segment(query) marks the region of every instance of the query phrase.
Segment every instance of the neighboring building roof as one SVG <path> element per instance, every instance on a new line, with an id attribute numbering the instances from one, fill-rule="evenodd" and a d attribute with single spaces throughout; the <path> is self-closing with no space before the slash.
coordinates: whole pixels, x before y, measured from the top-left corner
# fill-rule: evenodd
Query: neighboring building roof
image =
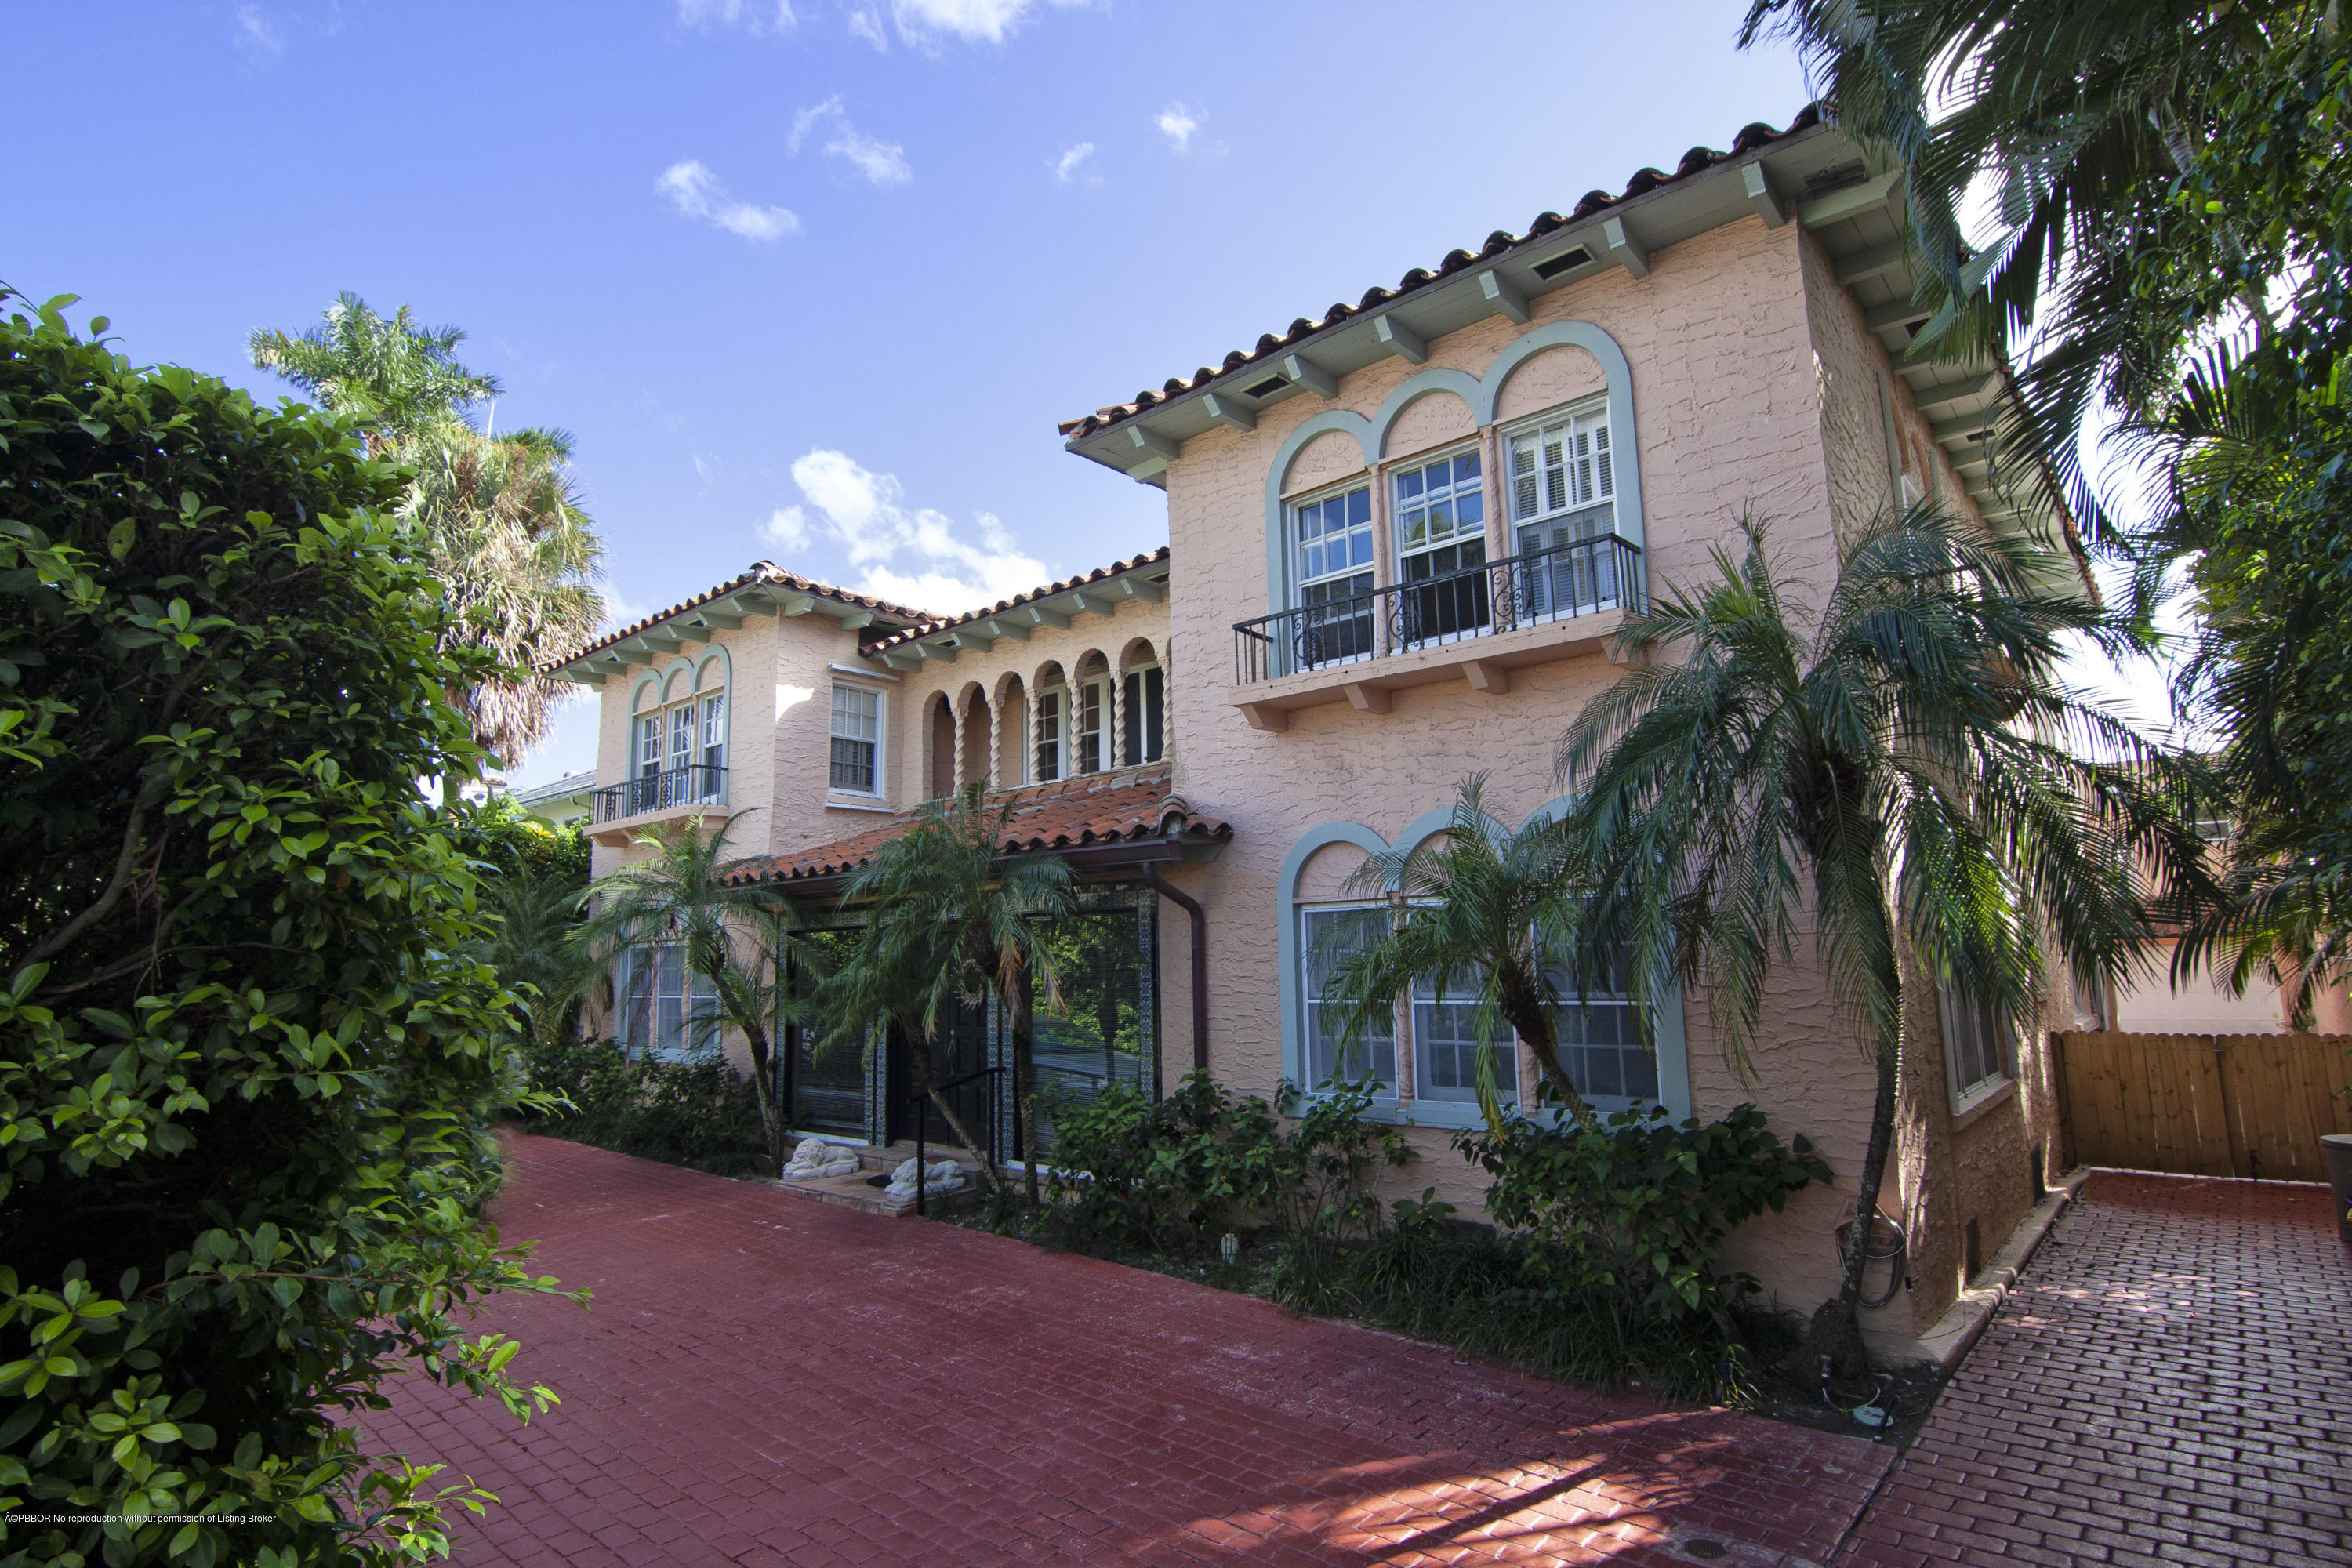
<path id="1" fill-rule="evenodd" d="M 1181 797 L 1170 794 L 1171 771 L 1163 766 L 1143 771 L 1092 774 L 1019 790 L 1011 796 L 1012 813 L 999 845 L 1001 854 L 1045 850 L 1066 851 L 1173 837 L 1199 844 L 1230 841 L 1234 828 L 1223 821 L 1195 815 Z M 831 843 L 755 864 L 730 879 L 738 883 L 808 881 L 842 876 L 869 864 L 882 846 L 909 831 L 921 814 L 905 811 L 880 826 Z M 996 809 L 1006 797 L 995 795 L 987 803 Z"/>
<path id="2" fill-rule="evenodd" d="M 1071 440 L 1108 428 L 1175 396 L 1194 391 L 1274 356 L 1297 350 L 1308 340 L 1363 312 L 1385 305 L 1466 268 L 1507 258 L 1566 226 L 1600 215 L 1604 209 L 1642 196 L 1820 124 L 1821 106 L 1810 103 L 1797 114 L 1785 132 L 1758 121 L 1739 131 L 1728 153 L 1697 145 L 1685 153 L 1672 174 L 1652 167 L 1635 171 L 1620 196 L 1597 189 L 1587 193 L 1567 216 L 1549 210 L 1537 216 L 1523 237 L 1495 230 L 1476 253 L 1456 248 L 1433 268 L 1417 268 L 1406 272 L 1396 288 L 1372 287 L 1355 306 L 1335 301 L 1320 321 L 1297 318 L 1283 335 L 1264 334 L 1252 349 L 1229 351 L 1220 366 L 1198 368 L 1191 378 L 1170 377 L 1159 391 L 1140 390 L 1130 402 L 1103 407 L 1089 415 L 1061 422 L 1058 427 Z"/>
<path id="3" fill-rule="evenodd" d="M 885 657 L 909 643 L 926 640 L 992 620 L 1009 617 L 1025 606 L 1035 605 L 1094 584 L 1106 582 L 1170 561 L 1170 548 L 1166 547 L 1040 587 L 985 608 L 950 618 L 903 630 L 860 650 L 866 655 Z"/>
<path id="4" fill-rule="evenodd" d="M 526 790 L 512 792 L 512 798 L 520 805 L 527 807 L 562 800 L 583 793 L 593 788 L 596 777 L 594 768 L 565 774 L 555 780 Z"/>
<path id="5" fill-rule="evenodd" d="M 774 586 L 914 626 L 942 619 L 934 613 L 898 605 L 803 577 L 763 559 L 736 577 L 621 628 L 541 667 L 551 671 L 583 661 L 596 653 L 647 631 L 665 621 L 752 587 Z"/>

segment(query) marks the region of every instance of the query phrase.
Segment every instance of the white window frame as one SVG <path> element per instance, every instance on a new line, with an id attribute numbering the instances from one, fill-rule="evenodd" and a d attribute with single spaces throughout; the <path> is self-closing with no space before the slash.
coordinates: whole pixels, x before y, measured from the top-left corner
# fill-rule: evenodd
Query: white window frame
<path id="1" fill-rule="evenodd" d="M 1123 679 L 1133 686 L 1123 689 L 1120 732 L 1118 738 L 1122 765 L 1134 766 L 1162 761 L 1166 754 L 1167 716 L 1167 693 L 1165 668 L 1154 662 L 1130 665 Z M 1152 705 L 1150 700 L 1153 676 L 1157 677 L 1160 689 L 1158 743 L 1155 747 L 1151 723 Z M 1131 726 L 1135 743 L 1129 746 L 1129 731 Z"/>
<path id="2" fill-rule="evenodd" d="M 1571 977 L 1557 972 L 1550 977 L 1555 990 L 1566 1000 L 1551 1009 L 1555 1048 L 1580 1096 L 1604 1114 L 1625 1109 L 1640 1109 L 1664 1102 L 1664 1076 L 1658 1052 L 1655 1018 L 1626 992 L 1587 991 L 1580 1000 Z M 1649 1060 L 1654 1092 L 1643 1095 L 1596 1090 L 1592 1077 L 1570 1055 L 1570 1051 L 1612 1050 L 1629 1055 L 1639 1052 Z M 1624 1013 L 1638 1034 L 1646 1033 L 1651 1037 L 1646 1048 L 1639 1038 L 1631 1046 L 1612 1042 L 1597 1046 L 1566 1039 L 1569 1016 L 1578 1011 L 1591 1011 L 1605 1007 Z"/>
<path id="3" fill-rule="evenodd" d="M 650 776 L 661 771 L 667 721 L 664 710 L 657 706 L 635 714 L 636 743 L 633 756 L 632 777 Z"/>
<path id="4" fill-rule="evenodd" d="M 1286 509 L 1295 607 L 1306 605 L 1305 590 L 1360 575 L 1372 577 L 1372 588 L 1378 588 L 1376 536 L 1377 523 L 1370 507 L 1372 479 L 1360 474 L 1331 487 L 1288 502 Z M 1301 533 L 1302 512 L 1359 493 L 1365 497 L 1366 521 L 1360 524 L 1349 523 L 1343 531 L 1351 538 L 1360 531 L 1370 557 L 1364 561 L 1311 574 L 1307 571 L 1305 556 L 1308 544 Z"/>
<path id="5" fill-rule="evenodd" d="M 701 744 L 698 755 L 702 765 L 724 770 L 727 765 L 728 733 L 728 692 L 723 689 L 718 691 L 701 693 L 698 699 L 700 716 Z"/>
<path id="6" fill-rule="evenodd" d="M 635 942 L 622 949 L 613 975 L 615 1000 L 614 1037 L 635 1059 L 684 1061 L 723 1047 L 722 1030 L 716 1022 L 693 1023 L 694 1012 L 715 1002 L 715 993 L 708 978 L 688 970 L 680 942 Z M 635 991 L 638 976 L 650 971 L 658 985 L 661 954 L 677 952 L 679 988 L 677 992 L 648 994 L 642 999 L 646 1013 L 646 1038 L 636 1039 L 634 1020 L 640 1000 Z M 678 1020 L 675 1033 L 662 1027 L 659 1012 L 665 1000 L 678 1004 Z"/>
<path id="7" fill-rule="evenodd" d="M 1071 687 L 1066 682 L 1043 686 L 1031 700 L 1034 742 L 1031 752 L 1033 779 L 1039 783 L 1059 782 L 1074 775 L 1069 765 L 1074 744 L 1068 729 L 1074 719 Z"/>
<path id="8" fill-rule="evenodd" d="M 1080 680 L 1072 691 L 1071 735 L 1073 775 L 1109 771 L 1114 767 L 1118 739 L 1115 730 L 1115 681 L 1108 672 Z M 1093 727 L 1085 727 L 1084 720 L 1091 708 Z"/>
<path id="9" fill-rule="evenodd" d="M 1323 1083 L 1338 1074 L 1318 1075 L 1313 1068 L 1318 1037 L 1315 1013 L 1322 999 L 1315 980 L 1318 952 L 1316 917 L 1354 912 L 1386 917 L 1391 907 L 1382 900 L 1342 900 L 1297 903 L 1293 910 L 1297 923 L 1297 985 L 1300 1010 L 1299 1027 L 1307 1079 L 1313 1080 L 1299 1085 L 1307 1093 L 1320 1093 Z M 1376 1037 L 1368 1033 L 1357 1041 L 1354 1048 L 1368 1055 L 1371 1066 L 1377 1067 L 1380 1089 L 1376 1097 L 1385 1101 L 1396 1098 L 1399 1064 L 1393 1017 L 1387 1034 Z"/>
<path id="10" fill-rule="evenodd" d="M 1391 524 L 1395 581 L 1400 584 L 1410 581 L 1405 564 L 1409 557 L 1426 555 L 1474 542 L 1480 548 L 1481 561 L 1471 565 L 1484 564 L 1486 538 L 1486 468 L 1483 453 L 1475 440 L 1438 451 L 1423 453 L 1390 466 L 1384 470 L 1391 489 Z M 1405 536 L 1407 510 L 1426 510 L 1426 489 L 1418 506 L 1409 506 L 1402 490 L 1405 479 L 1443 462 L 1450 466 L 1465 457 L 1478 459 L 1478 471 L 1475 482 L 1450 479 L 1446 487 L 1457 510 L 1445 536 L 1433 541 L 1425 532 L 1420 544 L 1409 544 Z M 1475 496 L 1480 515 L 1475 528 L 1463 526 L 1457 507 L 1465 495 Z"/>
<path id="11" fill-rule="evenodd" d="M 887 726 L 887 693 L 856 682 L 835 679 L 828 695 L 827 794 L 860 799 L 878 799 L 885 794 Z M 833 773 L 835 763 L 833 742 L 837 741 L 871 745 L 872 788 L 861 790 L 835 783 Z M 841 734 L 836 727 L 842 716 L 838 696 L 845 691 L 873 700 L 871 720 L 874 732 L 870 737 Z"/>
<path id="12" fill-rule="evenodd" d="M 1622 536 L 1622 488 L 1615 481 L 1619 455 L 1605 395 L 1553 409 L 1514 423 L 1499 432 L 1498 446 L 1506 470 L 1502 478 L 1503 521 L 1513 553 L 1525 553 L 1519 542 L 1522 529 L 1537 527 L 1605 505 L 1608 509 L 1608 532 Z M 1518 505 L 1518 443 L 1532 437 L 1538 444 L 1538 464 L 1533 476 L 1540 489 L 1548 467 L 1541 460 L 1542 434 L 1555 427 L 1565 428 L 1570 439 L 1597 431 L 1601 437 L 1591 450 L 1593 490 L 1588 497 L 1578 497 L 1577 459 L 1571 448 L 1564 449 L 1562 470 L 1568 499 L 1557 506 L 1544 505 L 1529 515 L 1521 516 Z"/>
<path id="13" fill-rule="evenodd" d="M 2013 1029 L 1988 1005 L 1965 994 L 1953 985 L 1938 986 L 1938 1018 L 1948 1086 L 1953 1115 L 1963 1114 L 1992 1100 L 2015 1081 L 2017 1042 Z M 1961 1056 L 1965 1047 L 1986 1069 L 1982 1075 L 1964 1081 Z"/>

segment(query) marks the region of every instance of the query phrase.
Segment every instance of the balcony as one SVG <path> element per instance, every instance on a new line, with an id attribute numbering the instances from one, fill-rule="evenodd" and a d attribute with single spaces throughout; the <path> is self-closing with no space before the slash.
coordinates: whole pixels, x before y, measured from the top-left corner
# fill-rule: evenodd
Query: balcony
<path id="1" fill-rule="evenodd" d="M 625 844 L 633 832 L 693 816 L 715 821 L 730 815 L 726 795 L 727 768 L 697 764 L 646 773 L 592 792 L 591 836 L 606 844 Z"/>
<path id="2" fill-rule="evenodd" d="M 1285 730 L 1292 710 L 1344 700 L 1364 711 L 1387 712 L 1393 689 L 1458 679 L 1487 695 L 1508 691 L 1513 668 L 1591 654 L 1601 648 L 1643 597 L 1642 547 L 1613 533 L 1255 618 L 1234 625 L 1235 683 L 1227 700 L 1261 730 Z"/>

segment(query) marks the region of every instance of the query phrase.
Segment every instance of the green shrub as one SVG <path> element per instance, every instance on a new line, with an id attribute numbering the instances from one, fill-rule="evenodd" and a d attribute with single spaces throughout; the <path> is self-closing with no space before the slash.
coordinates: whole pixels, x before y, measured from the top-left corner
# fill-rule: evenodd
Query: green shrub
<path id="1" fill-rule="evenodd" d="M 1401 1134 L 1365 1119 L 1371 1099 L 1369 1086 L 1328 1086 L 1287 1129 L 1266 1100 L 1238 1098 L 1197 1071 L 1162 1100 L 1152 1101 L 1127 1085 L 1110 1085 L 1083 1106 L 1066 1097 L 1051 1108 L 1056 1138 L 1047 1213 L 1060 1240 L 1082 1249 L 1132 1247 L 1192 1257 L 1232 1229 L 1270 1226 L 1287 1234 L 1339 1237 L 1368 1232 L 1381 1217 L 1370 1186 L 1378 1164 L 1402 1165 L 1411 1157 Z M 1298 1102 L 1296 1088 L 1285 1082 L 1276 1099 L 1286 1108 Z"/>
<path id="2" fill-rule="evenodd" d="M 1495 1178 L 1486 1204 L 1497 1222 L 1517 1233 L 1531 1269 L 1580 1298 L 1615 1300 L 1634 1315 L 1671 1321 L 1693 1314 L 1720 1317 L 1726 1306 L 1757 1289 L 1748 1276 L 1718 1277 L 1713 1266 L 1731 1228 L 1767 1209 L 1780 1210 L 1790 1194 L 1832 1174 L 1801 1134 L 1784 1146 L 1755 1106 L 1743 1104 L 1719 1121 L 1673 1123 L 1664 1108 L 1617 1112 L 1597 1128 L 1511 1118 L 1499 1131 L 1462 1134 L 1456 1145 Z"/>
<path id="3" fill-rule="evenodd" d="M 765 1145 L 753 1088 L 715 1051 L 701 1058 L 677 1062 L 645 1059 L 631 1061 L 614 1042 L 602 1041 L 536 1041 L 523 1049 L 531 1088 L 542 1098 L 531 1121 L 535 1131 L 598 1147 L 723 1174 L 773 1168 L 761 1160 Z M 566 1103 L 561 1108 L 545 1103 L 557 1096 Z"/>
<path id="4" fill-rule="evenodd" d="M 0 1553 L 13 1562 L 270 1565 L 414 1561 L 442 1540 L 421 1473 L 365 1453 L 347 1418 L 398 1371 L 492 1393 L 520 1415 L 539 1394 L 507 1380 L 510 1341 L 461 1332 L 460 1320 L 490 1292 L 540 1288 L 477 1218 L 498 1172 L 488 1117 L 513 1091 L 514 1001 L 473 953 L 487 937 L 473 869 L 417 791 L 420 777 L 472 777 L 479 756 L 446 696 L 488 673 L 478 656 L 441 654 L 438 589 L 381 513 L 402 493 L 403 471 L 366 457 L 353 421 L 258 407 L 243 393 L 179 367 L 143 369 L 69 331 L 56 303 L 0 323 Z M 84 1524 L 5 1523 L 9 1511 L 82 1515 Z"/>

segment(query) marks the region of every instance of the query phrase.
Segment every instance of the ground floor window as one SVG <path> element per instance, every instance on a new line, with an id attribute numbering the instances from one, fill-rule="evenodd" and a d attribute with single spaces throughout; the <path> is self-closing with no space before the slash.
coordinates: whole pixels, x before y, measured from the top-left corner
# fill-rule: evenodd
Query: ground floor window
<path id="1" fill-rule="evenodd" d="M 1948 1076 L 1955 1102 L 1964 1100 L 2005 1082 L 2011 1070 L 2011 1035 L 1991 1004 L 1947 986 L 1939 998 Z"/>
<path id="2" fill-rule="evenodd" d="M 1342 1005 L 1328 998 L 1329 986 L 1344 965 L 1383 929 L 1391 915 L 1385 903 L 1309 907 L 1300 910 L 1301 994 L 1305 1008 L 1308 1089 L 1337 1081 L 1358 1082 L 1370 1077 L 1383 1092 L 1394 1092 L 1395 1059 L 1393 1024 L 1382 1028 L 1376 1019 L 1349 1041 L 1341 1026 Z"/>
<path id="3" fill-rule="evenodd" d="M 1655 1104 L 1660 1093 L 1656 1059 L 1639 1008 L 1627 993 L 1627 983 L 1620 964 L 1608 991 L 1588 991 L 1580 996 L 1565 977 L 1555 977 L 1555 984 L 1574 1001 L 1553 1009 L 1553 1028 L 1561 1065 L 1581 1096 L 1603 1110 Z"/>
<path id="4" fill-rule="evenodd" d="M 1040 945 L 1053 956 L 1058 984 L 1050 994 L 1032 977 L 1032 1053 L 1041 1106 L 1038 1142 L 1048 1154 L 1054 1145 L 1050 1112 L 1054 1106 L 1083 1106 L 1115 1084 L 1154 1095 L 1150 994 L 1146 986 L 1142 917 L 1133 907 L 1069 914 L 1054 921 Z"/>
<path id="5" fill-rule="evenodd" d="M 717 997 L 707 977 L 689 971 L 682 943 L 667 942 L 637 945 L 623 950 L 614 980 L 616 1001 L 616 1037 L 631 1055 L 674 1061 L 719 1051 L 720 1029 L 711 1016 Z"/>

